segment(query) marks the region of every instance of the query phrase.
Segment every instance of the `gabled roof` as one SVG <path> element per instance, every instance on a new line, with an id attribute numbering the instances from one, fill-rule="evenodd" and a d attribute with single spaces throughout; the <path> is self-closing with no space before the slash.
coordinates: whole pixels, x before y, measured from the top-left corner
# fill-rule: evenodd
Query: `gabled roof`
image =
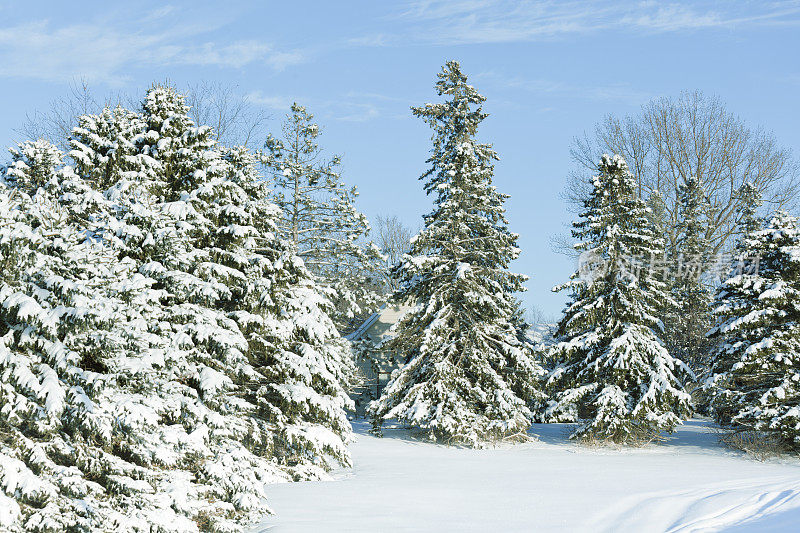
<path id="1" fill-rule="evenodd" d="M 385 339 L 388 335 L 389 331 L 410 308 L 412 306 L 401 304 L 402 305 L 391 304 L 382 306 L 376 313 L 371 315 L 353 332 L 344 337 L 352 342 L 362 339 L 365 335 L 370 337 L 374 341 L 378 342 Z"/>
<path id="2" fill-rule="evenodd" d="M 377 320 L 380 316 L 380 309 L 378 312 L 374 313 L 367 318 L 356 330 L 344 336 L 344 338 L 352 342 L 360 339 L 363 335 Z M 385 305 L 381 307 L 381 311 L 385 306 Z"/>

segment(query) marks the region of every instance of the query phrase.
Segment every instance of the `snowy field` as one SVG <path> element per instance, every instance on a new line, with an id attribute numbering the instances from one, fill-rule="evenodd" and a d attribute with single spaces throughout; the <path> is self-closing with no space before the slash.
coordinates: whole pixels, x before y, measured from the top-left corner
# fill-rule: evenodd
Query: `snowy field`
<path id="1" fill-rule="evenodd" d="M 334 473 L 335 481 L 268 485 L 269 504 L 277 514 L 256 526 L 252 532 L 403 531 L 629 531 L 641 532 L 744 531 L 797 532 L 800 521 L 800 461 L 789 459 L 759 462 L 720 446 L 707 421 L 693 420 L 680 427 L 667 443 L 636 449 L 586 448 L 567 441 L 565 425 L 534 425 L 531 432 L 539 437 L 537 442 L 480 450 L 451 448 L 412 440 L 401 430 L 387 430 L 382 440 L 369 435 L 365 423 L 356 423 L 357 440 L 351 447 L 355 468 Z"/>

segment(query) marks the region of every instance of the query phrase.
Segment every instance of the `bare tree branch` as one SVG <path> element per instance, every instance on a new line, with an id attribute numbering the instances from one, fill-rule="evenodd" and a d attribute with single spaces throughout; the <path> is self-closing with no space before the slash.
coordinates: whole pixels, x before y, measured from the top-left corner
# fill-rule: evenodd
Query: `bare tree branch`
<path id="1" fill-rule="evenodd" d="M 106 106 L 114 106 L 122 103 L 124 99 L 123 94 L 117 93 L 109 95 L 103 100 L 98 99 L 89 86 L 85 79 L 73 80 L 67 94 L 52 101 L 46 111 L 36 111 L 26 115 L 26 120 L 21 127 L 14 131 L 27 140 L 46 139 L 66 153 L 71 149 L 68 140 L 73 128 L 77 125 L 77 118 L 85 114 L 92 114 L 100 112 Z"/>
<path id="2" fill-rule="evenodd" d="M 245 96 L 238 92 L 235 86 L 219 83 L 204 82 L 187 87 L 187 104 L 191 106 L 189 114 L 196 124 L 211 125 L 217 142 L 229 146 L 239 145 L 246 146 L 253 141 L 262 142 L 266 137 L 266 125 L 269 115 L 249 102 Z M 71 85 L 68 93 L 54 100 L 46 111 L 36 111 L 26 116 L 26 121 L 16 132 L 27 140 L 46 139 L 67 153 L 71 149 L 68 139 L 80 116 L 99 113 L 103 108 L 124 105 L 132 109 L 139 109 L 139 102 L 122 93 L 114 93 L 100 99 L 91 89 L 85 80 L 76 80 Z"/>
<path id="3" fill-rule="evenodd" d="M 212 127 L 216 140 L 225 146 L 246 146 L 253 141 L 262 142 L 266 135 L 265 127 L 269 116 L 266 112 L 256 107 L 242 94 L 238 90 L 236 86 L 215 82 L 203 82 L 193 85 L 189 85 L 187 93 L 187 103 L 190 107 L 189 114 L 196 124 L 206 124 Z"/>
<path id="4" fill-rule="evenodd" d="M 402 223 L 396 215 L 388 216 L 378 215 L 374 232 L 375 241 L 382 253 L 387 256 L 390 265 L 395 265 L 401 260 L 404 254 L 408 253 L 411 249 L 410 241 L 414 234 L 413 230 Z"/>
<path id="5" fill-rule="evenodd" d="M 664 199 L 665 229 L 668 245 L 676 245 L 676 235 L 672 228 L 677 227 L 676 191 L 685 180 L 694 176 L 698 178 L 709 200 L 706 234 L 711 246 L 710 253 L 718 253 L 730 244 L 736 233 L 741 199 L 737 192 L 746 181 L 754 184 L 770 209 L 795 209 L 800 189 L 800 170 L 790 151 L 779 146 L 773 136 L 761 129 L 751 129 L 739 118 L 730 112 L 719 99 L 695 91 L 681 94 L 678 98 L 661 98 L 644 105 L 638 115 L 621 118 L 608 116 L 598 124 L 592 137 L 585 135 L 574 139 L 571 154 L 578 167 L 571 175 L 563 196 L 573 210 L 579 210 L 590 186 L 587 177 L 593 175 L 601 153 L 616 153 L 624 156 L 639 185 L 639 193 L 644 200 L 657 190 Z"/>

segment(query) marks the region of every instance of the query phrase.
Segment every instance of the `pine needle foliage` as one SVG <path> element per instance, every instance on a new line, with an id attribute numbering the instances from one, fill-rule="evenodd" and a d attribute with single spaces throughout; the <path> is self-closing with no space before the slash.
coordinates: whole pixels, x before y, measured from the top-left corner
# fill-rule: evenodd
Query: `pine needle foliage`
<path id="1" fill-rule="evenodd" d="M 429 170 L 422 175 L 425 191 L 434 197 L 435 209 L 424 217 L 424 229 L 413 239 L 412 249 L 394 273 L 402 284 L 395 298 L 417 304 L 400 320 L 395 337 L 383 348 L 399 355 L 407 363 L 393 375 L 382 396 L 369 407 L 377 427 L 389 418 L 422 429 L 433 441 L 478 446 L 504 438 L 523 438 L 532 418 L 531 407 L 542 398 L 537 383 L 543 373 L 529 345 L 519 331 L 515 293 L 523 290 L 524 276 L 508 271 L 509 263 L 518 256 L 517 235 L 508 230 L 503 204 L 508 197 L 497 191 L 492 182 L 496 154 L 489 145 L 476 141 L 478 126 L 487 116 L 481 108 L 485 99 L 469 84 L 458 63 L 452 61 L 443 66 L 436 85 L 437 93 L 446 101 L 412 109 L 415 116 L 422 118 L 434 131 Z"/>
<path id="2" fill-rule="evenodd" d="M 684 391 L 684 382 L 692 374 L 684 363 L 669 354 L 660 337 L 663 327 L 656 311 L 669 296 L 650 265 L 663 257 L 663 242 L 654 233 L 648 207 L 636 196 L 635 183 L 624 160 L 618 156 L 603 156 L 579 221 L 574 223 L 573 235 L 580 241 L 575 247 L 582 252 L 582 267 L 568 283 L 554 288 L 555 291 L 570 290 L 571 298 L 557 327 L 556 341 L 551 350 L 551 358 L 560 363 L 548 377 L 547 386 L 553 397 L 544 413 L 545 420 L 579 423 L 571 437 L 576 439 L 638 445 L 658 437 L 662 431 L 670 431 L 691 412 L 689 395 Z"/>

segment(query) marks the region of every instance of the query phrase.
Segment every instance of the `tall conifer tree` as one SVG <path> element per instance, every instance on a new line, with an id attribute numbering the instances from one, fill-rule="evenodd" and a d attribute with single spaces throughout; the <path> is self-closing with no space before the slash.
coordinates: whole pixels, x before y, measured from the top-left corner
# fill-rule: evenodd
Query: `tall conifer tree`
<path id="1" fill-rule="evenodd" d="M 761 229 L 756 228 L 745 234 L 737 247 L 738 264 L 717 291 L 714 307 L 717 323 L 708 335 L 718 343 L 713 360 L 713 377 L 706 383 L 711 395 L 712 413 L 721 425 L 778 433 L 789 446 L 800 447 L 800 230 L 797 219 L 784 212 L 777 212 Z"/>
<path id="2" fill-rule="evenodd" d="M 761 206 L 762 202 L 761 194 L 756 186 L 749 181 L 742 185 L 737 193 L 740 199 L 740 208 L 738 212 L 738 220 L 737 224 L 739 231 L 740 237 L 737 242 L 741 242 L 753 231 L 761 229 L 763 221 L 758 215 L 758 210 Z"/>
<path id="3" fill-rule="evenodd" d="M 662 240 L 654 234 L 647 207 L 636 195 L 635 184 L 624 160 L 618 156 L 603 156 L 580 221 L 574 223 L 573 235 L 581 241 L 575 247 L 584 254 L 582 268 L 572 276 L 572 281 L 553 290 L 571 290 L 572 298 L 557 326 L 556 341 L 550 356 L 559 363 L 548 379 L 548 386 L 554 397 L 545 412 L 545 418 L 558 421 L 576 421 L 581 423 L 571 437 L 635 444 L 655 438 L 663 430 L 672 430 L 690 411 L 689 397 L 682 385 L 690 372 L 682 362 L 669 354 L 660 338 L 662 327 L 657 311 L 664 300 L 669 298 L 651 265 L 664 257 Z"/>
<path id="4" fill-rule="evenodd" d="M 508 197 L 498 192 L 492 183 L 494 162 L 498 157 L 491 147 L 476 140 L 478 125 L 487 117 L 481 106 L 485 99 L 469 84 L 458 63 L 450 61 L 443 68 L 436 85 L 437 93 L 447 101 L 412 109 L 415 115 L 426 121 L 434 131 L 430 169 L 422 175 L 427 193 L 435 196 L 435 210 L 424 217 L 425 228 L 413 239 L 412 250 L 395 272 L 403 284 L 395 297 L 417 305 L 400 320 L 395 337 L 385 347 L 407 362 L 392 378 L 381 397 L 369 407 L 377 425 L 388 418 L 419 427 L 436 441 L 480 446 L 484 441 L 524 434 L 531 420 L 530 404 L 541 399 L 537 386 L 542 371 L 518 329 L 516 293 L 522 290 L 525 276 L 508 272 L 509 263 L 518 256 L 517 235 L 508 231 L 503 204 Z"/>
<path id="5" fill-rule="evenodd" d="M 670 259 L 676 267 L 673 271 L 674 277 L 671 281 L 671 295 L 675 305 L 667 315 L 666 326 L 666 344 L 672 356 L 680 359 L 689 365 L 695 373 L 702 374 L 708 371 L 709 343 L 705 336 L 711 325 L 711 292 L 703 275 L 709 264 L 708 252 L 710 247 L 705 235 L 707 224 L 704 219 L 708 209 L 703 187 L 697 178 L 691 177 L 679 186 L 676 207 L 679 211 L 679 223 L 676 229 L 677 239 L 676 253 Z"/>
<path id="6" fill-rule="evenodd" d="M 265 144 L 263 162 L 271 175 L 275 186 L 274 201 L 281 208 L 280 229 L 283 237 L 295 245 L 297 255 L 302 258 L 321 286 L 328 288 L 335 308 L 333 318 L 342 333 L 352 330 L 384 301 L 385 263 L 377 247 L 368 238 L 370 227 L 365 215 L 357 211 L 354 204 L 358 194 L 356 187 L 347 187 L 340 176 L 341 159 L 337 156 L 325 161 L 317 141 L 322 131 L 306 108 L 295 103 L 284 121 L 281 138 L 269 136 Z"/>
<path id="7" fill-rule="evenodd" d="M 1 524 L 11 531 L 95 531 L 107 529 L 195 531 L 196 523 L 189 517 L 203 510 L 220 509 L 212 503 L 196 503 L 215 494 L 214 488 L 191 481 L 184 463 L 202 447 L 201 431 L 190 436 L 181 425 L 157 420 L 180 404 L 170 402 L 180 395 L 159 399 L 146 393 L 154 384 L 142 369 L 144 363 L 158 364 L 158 352 L 149 350 L 151 336 L 139 310 L 147 290 L 132 261 L 119 260 L 114 251 L 93 230 L 90 218 L 102 209 L 103 197 L 60 160 L 62 155 L 42 140 L 19 147 L 5 173 L 6 188 L 0 192 L 8 209 L 2 209 L 2 240 L 18 266 L 0 273 L 0 331 L 0 400 L 5 408 L 0 411 L 0 492 L 13 498 L 11 523 Z M 266 462 L 264 466 L 280 479 L 287 476 Z M 171 406 L 159 413 L 156 405 Z"/>
<path id="8" fill-rule="evenodd" d="M 182 97 L 170 88 L 156 86 L 147 93 L 141 114 L 118 108 L 82 118 L 70 141 L 75 167 L 63 164 L 61 154 L 46 142 L 27 143 L 14 150 L 0 185 L 0 252 L 20 267 L 0 272 L 0 502 L 11 509 L 10 519 L 0 529 L 16 531 L 114 530 L 149 531 L 236 531 L 266 511 L 264 482 L 317 478 L 336 464 L 350 464 L 346 447 L 351 431 L 344 409 L 351 404 L 345 390 L 354 371 L 349 350 L 327 314 L 332 308 L 289 243 L 277 235 L 278 208 L 269 201 L 253 156 L 244 149 L 218 147 L 208 128 L 192 124 Z"/>

